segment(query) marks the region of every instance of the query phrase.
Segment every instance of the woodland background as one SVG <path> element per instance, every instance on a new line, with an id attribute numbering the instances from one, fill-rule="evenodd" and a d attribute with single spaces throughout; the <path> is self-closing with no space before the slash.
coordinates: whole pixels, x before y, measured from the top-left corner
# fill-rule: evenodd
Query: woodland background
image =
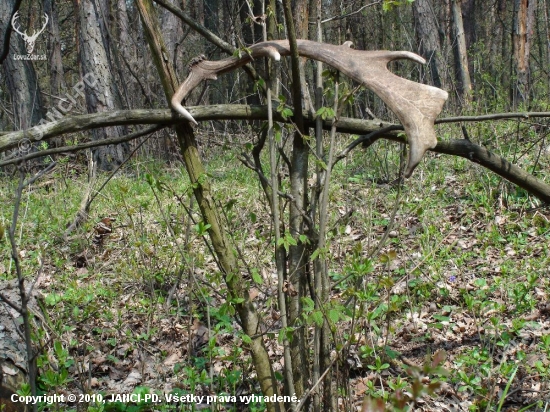
<path id="1" fill-rule="evenodd" d="M 160 393 L 214 395 L 297 394 L 301 404 L 262 403 L 246 405 L 232 398 L 211 404 L 100 403 L 89 397 L 83 405 L 60 403 L 54 408 L 86 410 L 265 410 L 547 410 L 549 397 L 550 337 L 548 318 L 550 215 L 548 98 L 550 90 L 550 6 L 546 0 L 284 1 L 218 0 L 2 0 L 0 7 L 0 198 L 0 291 L 4 371 L 3 392 L 38 393 Z M 393 115 L 375 94 L 326 69 L 320 83 L 315 62 L 299 59 L 299 79 L 292 58 L 269 66 L 262 60 L 203 84 L 187 99 L 186 106 L 195 106 L 200 125 L 193 129 L 168 113 L 167 97 L 199 54 L 212 61 L 247 53 L 247 47 L 264 39 L 271 39 L 302 38 L 336 44 L 351 41 L 358 50 L 408 50 L 425 57 L 427 65 L 393 62 L 390 69 L 400 76 L 447 90 L 450 96 L 436 130 L 441 141 L 409 180 L 401 180 L 406 143 Z M 10 23 L 17 9 L 17 31 L 35 34 L 48 21 L 31 54 L 46 55 L 45 61 L 17 60 L 13 55 L 27 55 L 23 38 Z M 27 128 L 56 121 L 46 139 L 27 139 Z M 329 131 L 335 114 L 344 133 L 312 132 L 315 114 Z M 276 104 L 274 129 L 267 130 L 266 86 Z M 299 125 L 297 105 L 303 108 L 307 129 Z M 94 127 L 84 115 L 97 113 Z M 394 125 L 376 139 L 370 134 Z M 101 145 L 105 139 L 117 139 L 117 144 Z M 247 105 L 239 114 L 234 104 Z"/>

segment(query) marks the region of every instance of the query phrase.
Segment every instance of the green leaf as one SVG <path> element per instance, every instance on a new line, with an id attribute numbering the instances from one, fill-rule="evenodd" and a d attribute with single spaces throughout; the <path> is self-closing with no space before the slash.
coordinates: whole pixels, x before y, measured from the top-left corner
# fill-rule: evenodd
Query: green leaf
<path id="1" fill-rule="evenodd" d="M 328 316 L 331 321 L 335 324 L 337 323 L 340 318 L 340 312 L 335 309 L 332 309 L 328 311 Z"/>
<path id="2" fill-rule="evenodd" d="M 255 87 L 256 91 L 259 91 L 265 88 L 265 80 L 261 78 L 255 82 Z"/>
<path id="3" fill-rule="evenodd" d="M 155 180 L 152 175 L 147 173 L 146 175 L 145 173 L 145 179 L 149 186 L 153 187 L 154 185 L 154 180 Z"/>
<path id="4" fill-rule="evenodd" d="M 60 294 L 55 293 L 51 293 L 51 294 L 46 295 L 45 300 L 46 304 L 50 306 L 54 306 L 58 303 L 63 299 L 63 296 Z"/>
<path id="5" fill-rule="evenodd" d="M 315 159 L 315 164 L 321 168 L 326 171 L 328 168 L 326 163 L 321 159 Z"/>
<path id="6" fill-rule="evenodd" d="M 386 346 L 384 348 L 386 354 L 389 358 L 393 360 L 398 358 L 400 355 L 400 353 L 391 349 L 390 347 Z"/>
<path id="7" fill-rule="evenodd" d="M 311 316 L 313 320 L 318 327 L 320 327 L 323 325 L 324 319 L 323 315 L 321 311 L 316 311 L 312 312 Z"/>
<path id="8" fill-rule="evenodd" d="M 256 268 L 252 268 L 251 272 L 253 281 L 257 284 L 261 285 L 262 283 L 263 285 L 263 279 L 259 273 L 258 269 Z"/>
<path id="9" fill-rule="evenodd" d="M 297 245 L 297 241 L 293 238 L 291 234 L 287 232 L 285 235 L 285 241 L 290 245 L 296 246 Z"/>
<path id="10" fill-rule="evenodd" d="M 287 120 L 291 117 L 293 116 L 293 112 L 291 108 L 285 107 L 281 112 L 283 119 Z"/>
<path id="11" fill-rule="evenodd" d="M 437 314 L 435 314 L 434 313 L 433 318 L 441 322 L 450 322 L 450 317 Z"/>
<path id="12" fill-rule="evenodd" d="M 206 224 L 202 221 L 193 227 L 199 236 L 204 236 L 211 227 L 211 224 Z"/>
<path id="13" fill-rule="evenodd" d="M 320 253 L 320 249 L 316 248 L 318 249 L 315 249 L 311 255 L 311 260 L 314 261 L 318 257 Z"/>
<path id="14" fill-rule="evenodd" d="M 237 200 L 235 199 L 231 199 L 225 204 L 224 208 L 226 211 L 230 211 L 237 202 Z"/>
<path id="15" fill-rule="evenodd" d="M 252 343 L 252 339 L 248 335 L 244 334 L 242 336 L 242 341 L 247 344 L 251 344 Z"/>
<path id="16" fill-rule="evenodd" d="M 309 297 L 304 297 L 301 299 L 303 306 L 303 310 L 307 312 L 309 312 L 313 311 L 314 307 L 314 301 Z"/>

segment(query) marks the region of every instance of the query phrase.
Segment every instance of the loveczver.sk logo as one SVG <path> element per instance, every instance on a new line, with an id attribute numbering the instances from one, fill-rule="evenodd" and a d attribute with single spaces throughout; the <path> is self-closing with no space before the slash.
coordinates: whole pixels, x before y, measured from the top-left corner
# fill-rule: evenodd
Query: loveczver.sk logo
<path id="1" fill-rule="evenodd" d="M 23 32 L 17 27 L 18 25 L 19 12 L 17 11 L 13 16 L 11 22 L 12 27 L 14 31 L 22 37 L 25 43 L 26 50 L 28 54 L 26 55 L 20 55 L 14 54 L 14 60 L 46 60 L 46 55 L 36 55 L 32 54 L 34 50 L 37 38 L 45 29 L 49 21 L 49 17 L 45 12 L 44 16 L 45 20 L 42 28 L 38 31 L 33 31 L 33 34 L 29 36 L 26 30 Z"/>

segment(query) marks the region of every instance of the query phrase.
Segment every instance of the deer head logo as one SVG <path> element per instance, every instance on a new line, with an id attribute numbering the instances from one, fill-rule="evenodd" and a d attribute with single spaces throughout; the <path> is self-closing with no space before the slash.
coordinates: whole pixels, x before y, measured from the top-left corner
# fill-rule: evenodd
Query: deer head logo
<path id="1" fill-rule="evenodd" d="M 25 42 L 27 52 L 30 54 L 34 51 L 35 43 L 37 38 L 45 29 L 49 20 L 48 14 L 44 14 L 45 20 L 43 27 L 37 32 L 33 32 L 32 36 L 27 35 L 27 32 L 21 32 L 17 27 L 17 20 L 19 17 L 19 12 L 17 11 L 13 16 L 11 21 L 12 27 L 16 33 L 22 36 L 22 37 Z"/>

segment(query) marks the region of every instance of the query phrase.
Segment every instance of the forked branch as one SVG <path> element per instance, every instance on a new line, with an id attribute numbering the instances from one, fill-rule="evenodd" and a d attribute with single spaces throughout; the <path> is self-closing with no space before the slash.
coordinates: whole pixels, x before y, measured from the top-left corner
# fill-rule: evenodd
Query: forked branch
<path id="1" fill-rule="evenodd" d="M 409 177 L 422 158 L 426 151 L 435 147 L 437 142 L 434 126 L 434 121 L 441 111 L 448 96 L 447 92 L 437 88 L 408 80 L 394 74 L 388 70 L 387 65 L 391 60 L 406 59 L 425 64 L 425 59 L 413 53 L 404 51 L 362 51 L 351 49 L 351 41 L 339 46 L 298 39 L 297 43 L 299 55 L 326 63 L 373 91 L 388 105 L 404 126 L 410 145 L 408 162 L 404 174 Z M 171 101 L 172 108 L 193 123 L 197 123 L 180 102 L 203 80 L 216 80 L 218 75 L 231 71 L 249 62 L 255 58 L 268 56 L 276 60 L 291 53 L 288 41 L 271 41 L 256 44 L 250 47 L 247 54 L 240 57 L 232 57 L 217 61 L 209 61 L 202 57 L 195 59 L 191 64 L 188 77 L 180 86 Z"/>

